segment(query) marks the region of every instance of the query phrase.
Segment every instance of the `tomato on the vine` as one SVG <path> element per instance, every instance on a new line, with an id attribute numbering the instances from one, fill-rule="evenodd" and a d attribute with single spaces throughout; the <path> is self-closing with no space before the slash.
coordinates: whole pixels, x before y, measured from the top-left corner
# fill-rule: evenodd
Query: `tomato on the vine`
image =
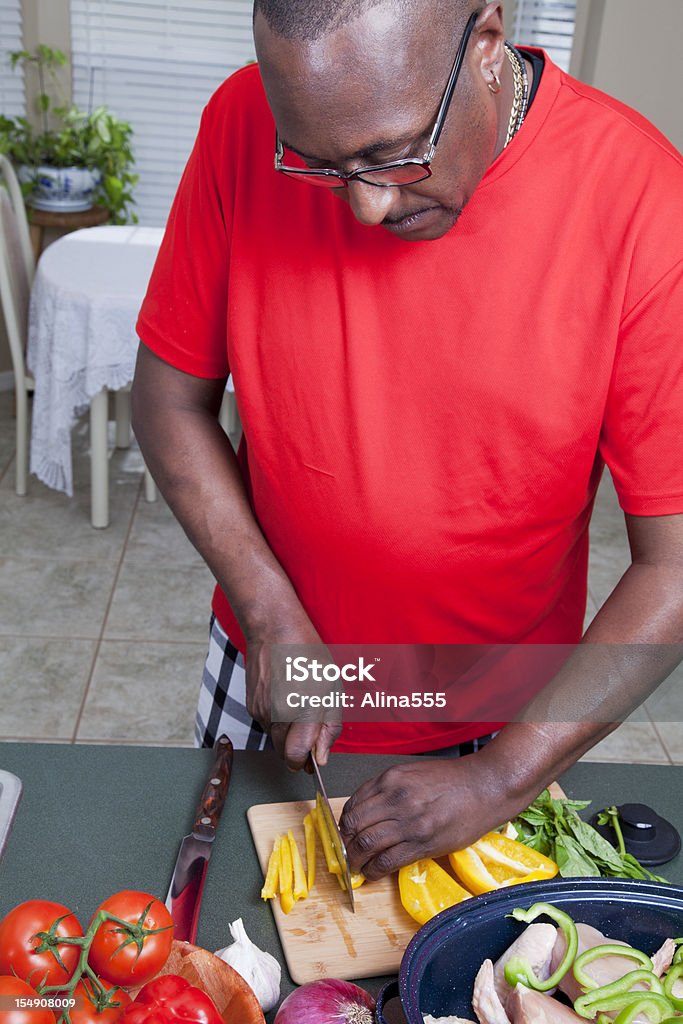
<path id="1" fill-rule="evenodd" d="M 26 982 L 14 976 L 0 976 L 0 1024 L 55 1024 L 56 1018 L 54 1013 L 50 1008 L 30 1005 L 23 1007 L 16 1004 L 16 999 L 34 999 L 38 998 L 35 990 Z"/>
<path id="2" fill-rule="evenodd" d="M 132 1001 L 128 993 L 115 986 L 111 986 L 100 980 L 111 1004 L 98 1012 L 96 1005 L 96 998 L 92 982 L 88 979 L 83 979 L 77 983 L 72 994 L 76 1004 L 68 1010 L 72 1024 L 113 1024 L 117 1020 Z"/>
<path id="3" fill-rule="evenodd" d="M 115 894 L 104 901 L 95 912 L 106 911 L 130 925 L 132 935 L 114 921 L 104 921 L 94 935 L 88 958 L 89 964 L 98 975 L 116 985 L 131 987 L 143 984 L 155 976 L 165 964 L 170 952 L 173 939 L 173 921 L 168 909 L 159 899 L 146 893 L 126 890 Z M 144 930 L 151 930 L 153 934 L 144 935 Z"/>
<path id="4" fill-rule="evenodd" d="M 59 938 L 80 937 L 84 934 L 81 926 L 74 914 L 66 907 L 58 903 L 45 900 L 29 900 L 12 909 L 0 922 L 0 975 L 13 974 L 35 987 L 44 982 L 48 985 L 60 985 L 69 981 L 75 971 L 80 953 L 80 947 L 60 944 Z M 41 939 L 37 933 L 52 933 L 57 943 L 50 946 L 50 940 Z"/>

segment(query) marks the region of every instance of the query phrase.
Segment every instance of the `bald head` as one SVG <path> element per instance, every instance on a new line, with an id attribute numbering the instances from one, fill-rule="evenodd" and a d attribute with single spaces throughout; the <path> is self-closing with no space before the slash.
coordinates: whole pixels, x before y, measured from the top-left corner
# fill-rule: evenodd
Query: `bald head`
<path id="1" fill-rule="evenodd" d="M 408 19 L 422 16 L 431 18 L 436 16 L 443 19 L 445 30 L 452 24 L 454 17 L 467 16 L 476 4 L 476 0 L 254 0 L 254 18 L 259 11 L 274 33 L 286 38 L 302 40 L 315 40 L 335 31 L 375 7 L 389 3 L 396 11 L 398 16 Z"/>

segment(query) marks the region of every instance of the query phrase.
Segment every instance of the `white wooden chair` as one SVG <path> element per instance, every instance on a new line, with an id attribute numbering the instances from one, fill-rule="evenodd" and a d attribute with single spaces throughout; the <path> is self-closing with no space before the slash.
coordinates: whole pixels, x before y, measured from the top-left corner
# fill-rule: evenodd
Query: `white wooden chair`
<path id="1" fill-rule="evenodd" d="M 28 475 L 28 397 L 34 388 L 34 381 L 28 373 L 25 361 L 30 293 L 35 270 L 35 266 L 27 219 L 20 186 L 10 162 L 0 153 L 0 302 L 8 336 L 15 383 L 16 405 L 16 493 L 21 496 L 26 495 Z M 104 390 L 92 400 L 90 408 L 91 460 L 91 522 L 94 527 L 106 527 L 109 522 L 108 499 L 108 445 L 107 441 L 108 393 Z M 127 447 L 130 442 L 130 396 L 128 391 L 115 392 L 117 426 L 116 433 L 116 447 Z M 145 467 L 145 496 L 148 501 L 156 500 L 156 488 L 149 472 Z"/>

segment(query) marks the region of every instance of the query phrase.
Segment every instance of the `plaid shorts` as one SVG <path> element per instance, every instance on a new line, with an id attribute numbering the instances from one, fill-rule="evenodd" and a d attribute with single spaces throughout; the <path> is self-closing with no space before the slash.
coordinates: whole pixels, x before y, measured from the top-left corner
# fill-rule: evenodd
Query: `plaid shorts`
<path id="1" fill-rule="evenodd" d="M 195 747 L 213 747 L 217 738 L 224 733 L 229 736 L 235 749 L 262 750 L 272 748 L 272 742 L 260 725 L 249 714 L 246 708 L 246 681 L 244 657 L 230 641 L 213 613 L 210 622 L 209 647 L 202 678 L 195 725 Z M 473 753 L 485 746 L 496 734 L 490 734 L 447 747 L 425 752 L 424 756 L 458 757 Z"/>
<path id="2" fill-rule="evenodd" d="M 213 613 L 210 622 L 209 648 L 202 676 L 195 725 L 195 747 L 213 747 L 217 738 L 224 733 L 229 736 L 235 749 L 263 750 L 272 747 L 270 738 L 246 710 L 246 681 L 244 657 L 230 641 Z"/>

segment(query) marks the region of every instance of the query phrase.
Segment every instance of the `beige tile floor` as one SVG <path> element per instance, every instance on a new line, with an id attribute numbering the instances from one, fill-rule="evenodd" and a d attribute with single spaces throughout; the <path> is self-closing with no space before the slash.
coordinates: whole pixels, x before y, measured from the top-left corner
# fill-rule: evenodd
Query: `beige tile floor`
<path id="1" fill-rule="evenodd" d="M 162 500 L 147 505 L 142 492 L 142 461 L 136 448 L 113 452 L 110 468 L 111 526 L 105 530 L 93 530 L 89 523 L 87 419 L 80 422 L 74 433 L 75 496 L 71 499 L 47 489 L 31 476 L 26 498 L 14 495 L 14 429 L 11 394 L 0 393 L 0 740 L 21 740 L 187 746 L 192 744 L 194 705 L 205 652 L 212 578 Z M 590 752 L 589 760 L 683 763 L 683 675 L 680 670 L 636 715 Z M 602 486 L 593 522 L 588 617 L 592 616 L 629 563 L 622 517 L 608 479 Z"/>

